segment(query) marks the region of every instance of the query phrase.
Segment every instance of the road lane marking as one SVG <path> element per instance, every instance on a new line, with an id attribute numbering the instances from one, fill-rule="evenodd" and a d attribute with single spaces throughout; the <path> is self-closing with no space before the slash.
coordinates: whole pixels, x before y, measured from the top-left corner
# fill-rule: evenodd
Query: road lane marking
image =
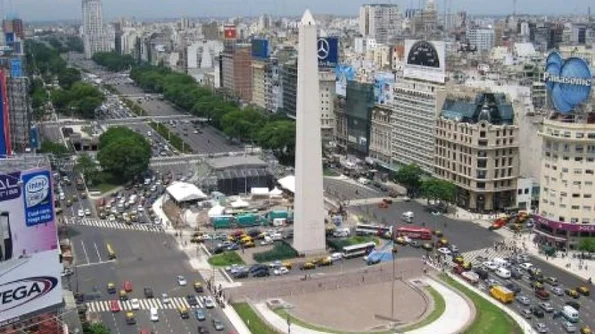
<path id="1" fill-rule="evenodd" d="M 100 261 L 102 262 L 88 263 L 75 266 L 78 268 L 85 267 L 87 267 L 92 266 L 105 264 L 117 262 L 116 261 L 115 259 L 111 259 L 113 260 Z"/>
<path id="2" fill-rule="evenodd" d="M 101 261 L 102 263 L 102 259 L 96 243 L 94 243 L 94 246 L 100 263 Z"/>
<path id="3" fill-rule="evenodd" d="M 90 263 L 89 259 L 88 254 L 83 241 L 81 239 L 81 245 L 83 249 L 83 250 L 86 260 L 87 265 L 89 263 Z"/>

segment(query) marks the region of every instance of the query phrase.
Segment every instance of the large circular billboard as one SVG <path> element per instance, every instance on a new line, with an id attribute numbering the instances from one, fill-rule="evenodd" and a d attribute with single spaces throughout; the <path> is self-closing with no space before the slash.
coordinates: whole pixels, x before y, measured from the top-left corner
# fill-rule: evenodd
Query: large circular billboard
<path id="1" fill-rule="evenodd" d="M 572 57 L 565 60 L 557 52 L 553 52 L 547 57 L 544 79 L 547 88 L 550 92 L 550 95 L 555 108 L 561 113 L 568 113 L 574 110 L 576 106 L 586 101 L 590 95 L 592 82 L 592 75 L 589 67 L 585 60 L 580 58 Z"/>

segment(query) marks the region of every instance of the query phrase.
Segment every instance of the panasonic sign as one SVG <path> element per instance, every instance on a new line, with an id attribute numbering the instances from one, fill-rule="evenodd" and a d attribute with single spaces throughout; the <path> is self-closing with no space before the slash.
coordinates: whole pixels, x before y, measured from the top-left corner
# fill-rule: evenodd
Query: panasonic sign
<path id="1" fill-rule="evenodd" d="M 574 85 L 585 86 L 591 87 L 592 83 L 592 79 L 577 78 L 569 77 L 563 77 L 558 75 L 554 75 L 547 72 L 545 72 L 544 75 L 544 81 L 547 82 L 566 84 Z"/>
<path id="2" fill-rule="evenodd" d="M 551 52 L 547 59 L 544 75 L 544 81 L 548 90 L 551 102 L 557 111 L 563 114 L 566 114 L 574 111 L 578 105 L 587 101 L 591 91 L 592 81 L 592 76 L 590 68 L 585 60 L 577 57 L 572 57 L 565 59 L 557 52 Z"/>
<path id="3" fill-rule="evenodd" d="M 0 286 L 0 313 L 2 313 L 26 304 L 41 298 L 56 288 L 58 284 L 58 279 L 54 277 L 44 276 L 32 277 L 6 283 Z"/>

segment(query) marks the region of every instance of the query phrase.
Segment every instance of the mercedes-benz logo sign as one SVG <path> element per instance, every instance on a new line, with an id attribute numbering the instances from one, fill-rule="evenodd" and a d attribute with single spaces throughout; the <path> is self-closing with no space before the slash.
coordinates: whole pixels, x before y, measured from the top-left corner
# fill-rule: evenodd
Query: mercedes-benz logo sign
<path id="1" fill-rule="evenodd" d="M 318 58 L 320 60 L 328 59 L 326 58 L 329 56 L 330 50 L 330 46 L 328 41 L 324 38 L 320 38 L 317 42 Z"/>

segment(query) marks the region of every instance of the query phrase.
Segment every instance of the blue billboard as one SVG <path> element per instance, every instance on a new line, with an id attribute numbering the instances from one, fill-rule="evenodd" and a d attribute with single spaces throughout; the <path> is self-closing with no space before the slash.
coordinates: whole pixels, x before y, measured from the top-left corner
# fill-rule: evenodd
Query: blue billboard
<path id="1" fill-rule="evenodd" d="M 29 135 L 29 147 L 33 149 L 38 149 L 40 148 L 39 135 L 38 127 L 34 126 L 30 128 Z"/>
<path id="2" fill-rule="evenodd" d="M 556 110 L 563 114 L 570 113 L 578 105 L 586 101 L 590 95 L 592 83 L 592 75 L 588 64 L 584 59 L 576 57 L 571 57 L 564 60 L 558 52 L 551 52 L 547 59 L 544 77 L 544 81 L 550 94 L 551 100 Z"/>
<path id="3" fill-rule="evenodd" d="M 390 72 L 377 72 L 374 77 L 374 92 L 375 102 L 378 104 L 385 104 L 389 102 L 392 97 L 392 85 L 395 81 L 395 75 Z"/>
<path id="4" fill-rule="evenodd" d="M 5 34 L 5 38 L 6 44 L 7 46 L 11 46 L 13 45 L 15 40 L 15 36 L 14 32 L 6 32 Z"/>
<path id="5" fill-rule="evenodd" d="M 317 41 L 318 63 L 320 67 L 328 68 L 332 68 L 336 67 L 338 63 L 339 54 L 338 37 L 319 37 Z"/>
<path id="6" fill-rule="evenodd" d="M 251 48 L 252 58 L 255 59 L 268 59 L 269 57 L 269 43 L 267 39 L 253 39 L 251 43 L 252 47 Z"/>
<path id="7" fill-rule="evenodd" d="M 356 74 L 355 70 L 352 66 L 340 64 L 335 67 L 336 81 L 336 94 L 345 98 L 346 94 L 347 82 L 355 80 Z"/>
<path id="8" fill-rule="evenodd" d="M 22 63 L 21 59 L 17 58 L 13 58 L 12 60 L 11 58 L 11 64 L 10 68 L 11 72 L 11 77 L 15 78 L 24 76 L 22 74 Z"/>

